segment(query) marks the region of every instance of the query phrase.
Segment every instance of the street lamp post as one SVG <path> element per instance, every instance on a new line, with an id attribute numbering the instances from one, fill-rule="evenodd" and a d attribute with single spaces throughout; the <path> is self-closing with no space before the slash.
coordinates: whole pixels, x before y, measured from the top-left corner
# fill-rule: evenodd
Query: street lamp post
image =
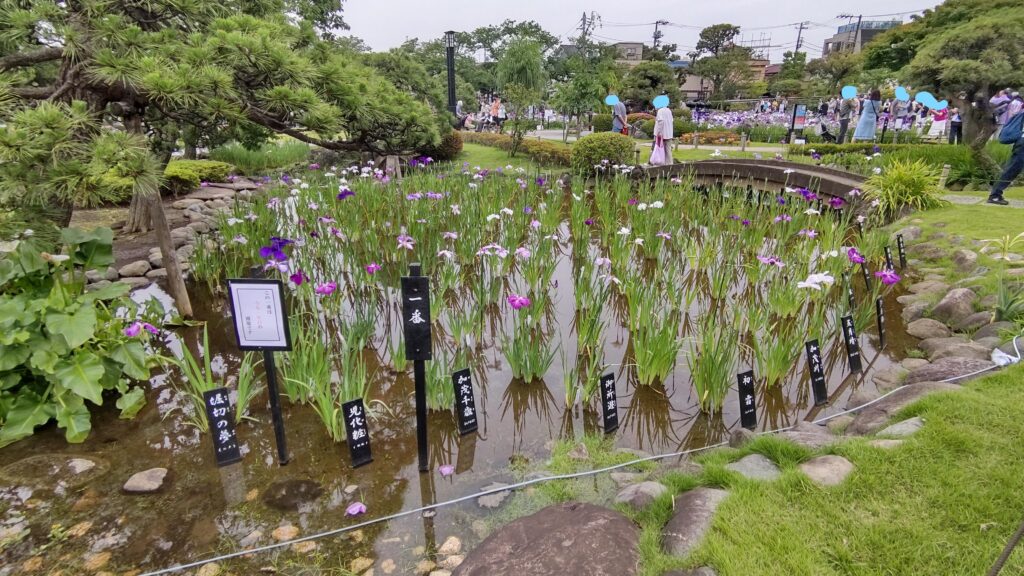
<path id="1" fill-rule="evenodd" d="M 454 30 L 445 32 L 445 39 L 447 70 L 448 104 L 448 109 L 453 115 L 457 115 L 456 110 L 455 65 L 455 51 L 456 39 Z"/>

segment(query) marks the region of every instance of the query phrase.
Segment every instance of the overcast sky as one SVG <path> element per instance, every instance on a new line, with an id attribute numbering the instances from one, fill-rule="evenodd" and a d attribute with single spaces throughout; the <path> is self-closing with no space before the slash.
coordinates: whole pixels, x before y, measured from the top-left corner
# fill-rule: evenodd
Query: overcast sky
<path id="1" fill-rule="evenodd" d="M 515 20 L 536 20 L 549 32 L 560 36 L 562 41 L 577 34 L 582 14 L 593 11 L 600 15 L 603 25 L 595 31 L 596 38 L 611 43 L 622 41 L 643 41 L 650 44 L 656 20 L 666 20 L 672 24 L 663 27 L 665 42 L 678 44 L 681 56 L 694 48 L 701 28 L 712 24 L 728 22 L 742 27 L 742 39 L 776 47 L 768 49 L 773 62 L 780 61 L 783 52 L 794 48 L 798 31 L 795 22 L 810 21 L 809 29 L 804 32 L 804 50 L 813 58 L 820 56 L 823 41 L 834 34 L 838 26 L 848 22 L 837 15 L 851 12 L 880 20 L 900 18 L 906 21 L 910 13 L 942 3 L 938 0 L 723 0 L 707 2 L 675 0 L 622 1 L 609 0 L 344 0 L 344 13 L 353 35 L 360 37 L 375 50 L 384 50 L 398 45 L 408 38 L 431 39 L 441 36 L 446 29 L 468 31 L 477 27 L 498 23 L 507 18 Z"/>

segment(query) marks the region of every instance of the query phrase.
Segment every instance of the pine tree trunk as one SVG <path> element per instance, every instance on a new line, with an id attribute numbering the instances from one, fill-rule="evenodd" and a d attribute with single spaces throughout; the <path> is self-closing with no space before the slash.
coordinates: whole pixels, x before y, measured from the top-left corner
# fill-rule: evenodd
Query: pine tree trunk
<path id="1" fill-rule="evenodd" d="M 154 230 L 161 253 L 162 261 L 167 273 L 168 288 L 182 317 L 187 318 L 192 317 L 193 313 L 189 297 L 182 274 L 179 260 L 170 233 L 159 192 L 154 192 L 146 194 L 144 198 L 148 204 Z"/>
<path id="2" fill-rule="evenodd" d="M 972 106 L 967 99 L 953 99 L 957 104 L 963 119 L 963 138 L 970 148 L 972 158 L 976 164 L 987 172 L 989 180 L 994 179 L 999 173 L 1000 167 L 989 154 L 986 148 L 987 144 L 997 127 L 992 119 L 992 113 L 987 106 Z M 987 103 L 987 99 L 983 98 L 983 102 Z"/>
<path id="3" fill-rule="evenodd" d="M 148 201 L 142 194 L 136 193 L 132 197 L 126 222 L 124 228 L 124 232 L 129 233 L 145 233 L 149 231 L 150 227 L 150 205 Z"/>

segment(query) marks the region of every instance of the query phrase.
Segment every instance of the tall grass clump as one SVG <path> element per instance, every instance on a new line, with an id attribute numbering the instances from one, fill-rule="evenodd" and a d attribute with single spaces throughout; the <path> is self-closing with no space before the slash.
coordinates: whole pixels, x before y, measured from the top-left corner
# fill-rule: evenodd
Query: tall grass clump
<path id="1" fill-rule="evenodd" d="M 948 205 L 948 201 L 942 199 L 938 184 L 939 180 L 938 170 L 923 160 L 913 161 L 895 160 L 880 173 L 872 175 L 865 183 L 864 188 L 865 199 L 872 202 L 878 200 L 877 213 L 884 224 L 898 218 L 908 210 L 919 211 L 934 209 Z"/>
<path id="2" fill-rule="evenodd" d="M 232 164 L 245 174 L 252 175 L 291 167 L 306 164 L 310 154 L 310 148 L 307 144 L 293 140 L 267 143 L 256 149 L 250 149 L 238 143 L 233 143 L 211 150 L 209 155 L 211 159 Z"/>

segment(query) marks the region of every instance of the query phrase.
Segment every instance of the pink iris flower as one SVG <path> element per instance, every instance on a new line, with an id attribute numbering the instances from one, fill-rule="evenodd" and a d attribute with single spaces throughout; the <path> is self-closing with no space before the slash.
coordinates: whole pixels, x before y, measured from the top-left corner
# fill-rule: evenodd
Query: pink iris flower
<path id="1" fill-rule="evenodd" d="M 371 275 L 375 274 L 376 272 L 381 270 L 382 266 L 375 262 L 372 262 L 365 267 L 366 272 Z"/>
<path id="2" fill-rule="evenodd" d="M 528 297 L 522 296 L 515 294 L 511 294 L 507 299 L 508 303 L 511 305 L 514 310 L 519 310 L 532 304 Z"/>
<path id="3" fill-rule="evenodd" d="M 315 293 L 322 296 L 327 296 L 332 294 L 337 288 L 337 282 L 327 282 L 319 284 L 315 287 Z"/>

